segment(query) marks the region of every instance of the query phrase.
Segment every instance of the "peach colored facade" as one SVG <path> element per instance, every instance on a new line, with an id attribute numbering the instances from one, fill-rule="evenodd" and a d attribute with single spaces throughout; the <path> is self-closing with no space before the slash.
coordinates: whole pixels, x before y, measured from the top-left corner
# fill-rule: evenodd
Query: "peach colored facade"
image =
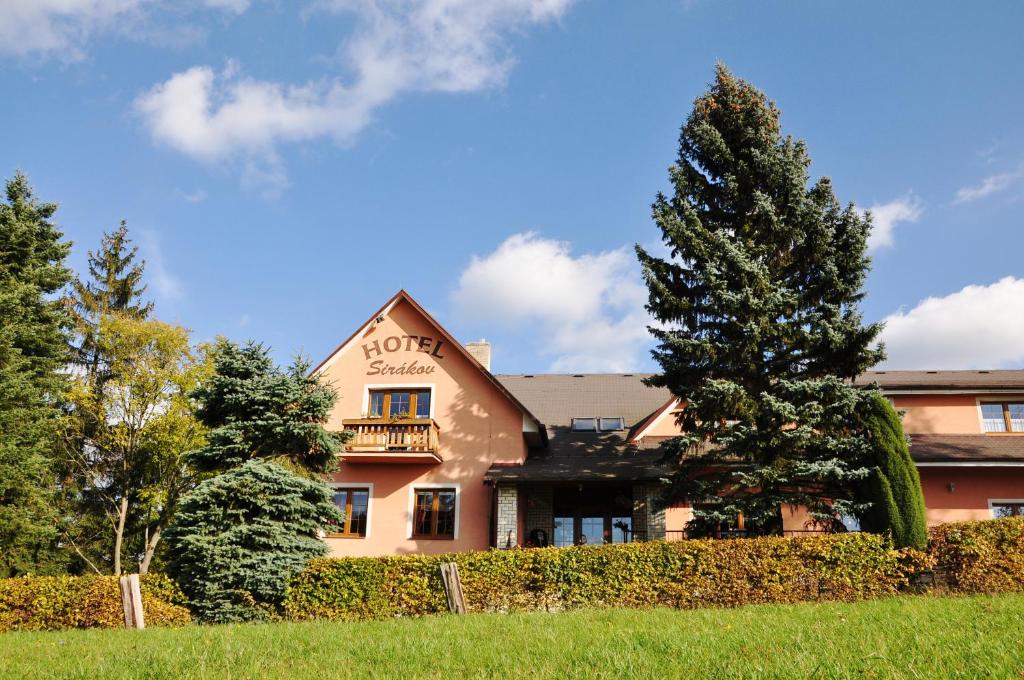
<path id="1" fill-rule="evenodd" d="M 1024 497 L 1024 467 L 1013 465 L 965 464 L 950 465 L 933 464 L 920 464 L 919 469 L 926 505 L 929 526 L 948 522 L 993 518 L 990 502 L 1020 500 Z M 972 394 L 927 394 L 893 395 L 894 407 L 904 412 L 904 429 L 909 434 L 978 434 L 990 437 L 1024 437 L 1024 434 L 984 434 L 980 406 L 981 401 L 1024 401 L 1024 393 L 1000 393 L 996 396 L 980 392 Z"/>
<path id="2" fill-rule="evenodd" d="M 417 423 L 430 422 L 434 436 L 429 452 L 385 445 L 379 448 L 351 446 L 342 453 L 339 469 L 328 481 L 335 489 L 363 489 L 369 497 L 362 536 L 325 538 L 334 556 L 353 556 L 448 552 L 528 544 L 539 526 L 553 539 L 553 519 L 573 513 L 564 500 L 570 491 L 592 506 L 585 512 L 577 510 L 576 541 L 581 533 L 580 514 L 602 514 L 592 507 L 602 488 L 632 506 L 632 541 L 648 537 L 680 540 L 693 511 L 684 503 L 655 512 L 652 499 L 657 491 L 651 477 L 614 476 L 579 484 L 577 478 L 547 479 L 539 484 L 494 481 L 493 470 L 522 467 L 533 450 L 543 451 L 547 443 L 546 427 L 499 381 L 402 290 L 316 369 L 338 392 L 338 400 L 327 425 L 330 430 L 383 427 L 374 423 L 398 423 L 369 412 L 372 391 L 395 389 L 430 392 L 429 413 L 416 413 Z M 918 462 L 930 524 L 993 517 L 992 502 L 1024 502 L 1024 456 L 999 458 L 969 454 Z M 894 405 L 904 413 L 905 432 L 914 437 L 966 437 L 977 443 L 1024 436 L 1020 434 L 985 434 L 980 403 L 991 400 L 1024 402 L 1024 375 L 1021 371 L 1020 393 L 998 390 L 886 390 Z M 455 491 L 454 532 L 445 538 L 414 536 L 415 493 L 440 489 Z M 629 446 L 651 449 L 662 439 L 679 434 L 676 418 L 680 405 L 672 398 L 645 417 L 626 424 Z M 805 531 L 811 524 L 804 508 L 782 508 L 784 531 Z M 606 518 L 605 541 L 615 534 L 611 519 Z M 631 514 L 621 508 L 611 515 Z"/>
<path id="3" fill-rule="evenodd" d="M 523 411 L 493 385 L 477 363 L 448 339 L 444 332 L 405 298 L 398 298 L 393 306 L 369 323 L 320 367 L 323 377 L 338 389 L 339 399 L 326 427 L 342 431 L 344 419 L 357 419 L 366 414 L 369 389 L 385 386 L 431 389 L 433 416 L 439 428 L 439 455 L 443 462 L 390 463 L 343 462 L 330 480 L 331 484 L 370 489 L 367 535 L 363 538 L 326 538 L 333 556 L 433 553 L 488 548 L 494 489 L 483 485 L 484 473 L 495 463 L 522 464 L 526 455 Z M 412 537 L 413 488 L 456 488 L 456 527 L 453 539 L 416 539 Z M 391 373 L 403 367 L 413 367 L 413 375 Z M 421 338 L 430 338 L 430 345 L 419 346 Z"/>
<path id="4" fill-rule="evenodd" d="M 925 500 L 929 526 L 947 522 L 993 518 L 992 503 L 1024 502 L 1024 462 L 991 462 L 979 461 L 920 463 L 918 468 Z M 1024 437 L 1024 433 L 998 434 L 984 432 L 980 403 L 991 401 L 1024 402 L 1024 392 L 978 390 L 974 392 L 937 391 L 933 393 L 904 394 L 894 393 L 890 395 L 895 407 L 903 413 L 904 429 L 908 435 L 979 435 L 987 437 Z M 674 415 L 679 412 L 677 403 L 655 416 L 640 429 L 643 435 L 660 438 L 680 434 Z M 693 512 L 684 504 L 666 508 L 665 519 L 666 536 L 670 540 L 680 537 Z M 814 526 L 806 509 L 801 507 L 782 508 L 784 532 L 800 532 Z"/>

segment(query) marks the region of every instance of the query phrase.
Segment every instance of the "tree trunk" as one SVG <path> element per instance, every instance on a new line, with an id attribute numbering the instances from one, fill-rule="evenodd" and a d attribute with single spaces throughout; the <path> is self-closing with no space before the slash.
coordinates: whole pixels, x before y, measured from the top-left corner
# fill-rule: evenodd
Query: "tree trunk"
<path id="1" fill-rule="evenodd" d="M 123 539 L 128 509 L 128 498 L 126 494 L 121 497 L 117 525 L 115 531 L 115 542 L 113 552 L 113 571 L 114 575 L 122 575 L 121 562 L 121 558 Z"/>
<path id="2" fill-rule="evenodd" d="M 151 535 L 147 541 L 145 549 L 144 558 L 141 563 L 139 571 L 140 575 L 144 575 L 148 573 L 149 566 L 161 537 L 162 524 L 157 524 L 154 528 Z"/>

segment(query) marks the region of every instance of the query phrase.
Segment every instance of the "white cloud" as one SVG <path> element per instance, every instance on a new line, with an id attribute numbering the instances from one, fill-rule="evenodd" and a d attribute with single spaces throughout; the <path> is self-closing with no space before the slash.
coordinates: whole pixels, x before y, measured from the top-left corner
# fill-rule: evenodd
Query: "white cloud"
<path id="1" fill-rule="evenodd" d="M 57 53 L 65 60 L 74 60 L 83 57 L 82 46 L 93 32 L 111 28 L 115 23 L 137 13 L 144 0 L 4 0 L 0 9 L 0 52 L 22 56 L 34 53 Z"/>
<path id="2" fill-rule="evenodd" d="M 957 192 L 954 203 L 962 203 L 975 201 L 1003 191 L 1019 180 L 1024 179 L 1024 167 L 1013 172 L 998 174 L 987 177 L 980 184 L 961 188 Z"/>
<path id="3" fill-rule="evenodd" d="M 897 224 L 904 222 L 916 223 L 924 210 L 919 199 L 910 192 L 903 196 L 887 203 L 874 205 L 869 208 L 873 218 L 873 227 L 869 237 L 868 246 L 869 251 L 874 251 L 885 248 L 891 248 L 894 244 L 894 232 Z"/>
<path id="4" fill-rule="evenodd" d="M 626 248 L 594 254 L 572 255 L 569 244 L 543 238 L 532 232 L 512 235 L 493 252 L 483 257 L 474 257 L 461 275 L 452 299 L 460 316 L 482 323 L 498 324 L 525 330 L 539 345 L 540 350 L 552 356 L 551 371 L 628 371 L 637 368 L 651 340 L 646 328 L 650 319 L 643 307 L 647 296 L 632 251 Z"/>
<path id="5" fill-rule="evenodd" d="M 185 14 L 208 10 L 240 14 L 250 7 L 251 0 L 195 0 L 185 3 L 168 0 L 0 0 L 0 53 L 20 57 L 32 55 L 69 62 L 85 58 L 87 43 L 98 35 L 105 33 L 158 45 L 181 47 L 195 42 L 204 36 L 204 30 L 186 21 Z"/>
<path id="6" fill-rule="evenodd" d="M 213 9 L 224 10 L 240 14 L 246 11 L 251 4 L 251 0 L 203 0 L 203 3 L 208 7 Z"/>
<path id="7" fill-rule="evenodd" d="M 881 339 L 885 343 L 888 355 L 885 367 L 904 369 L 939 369 L 996 368 L 1024 365 L 1024 278 L 1006 277 L 990 285 L 971 285 L 944 297 L 930 297 L 920 302 L 911 310 L 897 312 L 887 317 Z"/>
<path id="8" fill-rule="evenodd" d="M 146 264 L 146 279 L 151 282 L 160 301 L 167 303 L 174 303 L 183 299 L 185 292 L 184 287 L 179 278 L 172 273 L 166 266 L 161 245 L 161 239 L 158 232 L 149 229 L 140 231 L 141 237 L 140 244 Z"/>
<path id="9" fill-rule="evenodd" d="M 278 144 L 328 138 L 339 144 L 350 143 L 369 122 L 375 110 L 404 92 L 470 92 L 502 83 L 513 63 L 504 39 L 508 33 L 528 25 L 557 20 L 574 0 L 325 0 L 314 5 L 317 11 L 347 14 L 356 18 L 352 35 L 338 48 L 339 56 L 350 75 L 290 85 L 243 76 L 234 64 L 218 74 L 210 66 L 199 66 L 174 74 L 138 97 L 135 103 L 154 139 L 202 162 L 241 158 L 264 169 L 268 164 L 277 176 L 284 170 L 275 156 Z"/>
<path id="10" fill-rule="evenodd" d="M 199 188 L 191 192 L 186 192 L 178 189 L 177 193 L 186 203 L 199 203 L 205 201 L 208 197 L 208 193 L 203 189 Z"/>

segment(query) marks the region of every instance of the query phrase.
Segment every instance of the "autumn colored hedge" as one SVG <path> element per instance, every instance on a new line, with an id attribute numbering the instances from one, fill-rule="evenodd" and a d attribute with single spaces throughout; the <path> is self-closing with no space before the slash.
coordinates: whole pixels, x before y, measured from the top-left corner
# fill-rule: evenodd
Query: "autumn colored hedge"
<path id="1" fill-rule="evenodd" d="M 69 628 L 124 628 L 124 616 L 118 578 L 113 576 L 57 577 L 25 577 L 0 580 L 0 632 L 11 630 L 47 630 Z M 160 575 L 146 575 L 141 578 L 141 589 L 146 626 L 172 626 L 188 624 L 192 619 L 184 605 L 184 598 L 172 580 Z"/>
<path id="2" fill-rule="evenodd" d="M 285 615 L 292 619 L 328 619 L 347 620 L 426 615 L 448 610 L 439 571 L 440 562 L 457 562 L 468 610 L 476 612 L 498 611 L 560 610 L 588 607 L 635 607 L 668 606 L 687 608 L 829 600 L 854 600 L 895 594 L 908 583 L 909 574 L 920 568 L 924 553 L 892 550 L 884 538 L 864 532 L 800 538 L 768 538 L 725 540 L 699 540 L 461 553 L 436 556 L 318 559 L 292 581 L 285 603 Z"/>
<path id="3" fill-rule="evenodd" d="M 992 593 L 1024 590 L 1024 517 L 942 524 L 930 531 L 929 552 L 936 562 L 936 568 L 946 579 L 951 590 L 969 593 Z"/>

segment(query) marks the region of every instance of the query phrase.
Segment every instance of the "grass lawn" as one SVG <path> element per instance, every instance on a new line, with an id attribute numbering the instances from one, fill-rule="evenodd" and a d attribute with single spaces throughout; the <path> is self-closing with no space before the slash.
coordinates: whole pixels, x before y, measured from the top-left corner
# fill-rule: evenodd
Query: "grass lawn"
<path id="1" fill-rule="evenodd" d="M 1024 595 L 966 598 L 909 597 L 852 604 L 757 606 L 731 610 L 595 610 L 553 614 L 475 615 L 358 623 L 297 623 L 124 631 L 81 631 L 0 634 L 0 678 L 205 678 L 490 677 L 547 678 L 578 677 L 792 678 L 799 677 L 848 678 L 1024 678 Z"/>

